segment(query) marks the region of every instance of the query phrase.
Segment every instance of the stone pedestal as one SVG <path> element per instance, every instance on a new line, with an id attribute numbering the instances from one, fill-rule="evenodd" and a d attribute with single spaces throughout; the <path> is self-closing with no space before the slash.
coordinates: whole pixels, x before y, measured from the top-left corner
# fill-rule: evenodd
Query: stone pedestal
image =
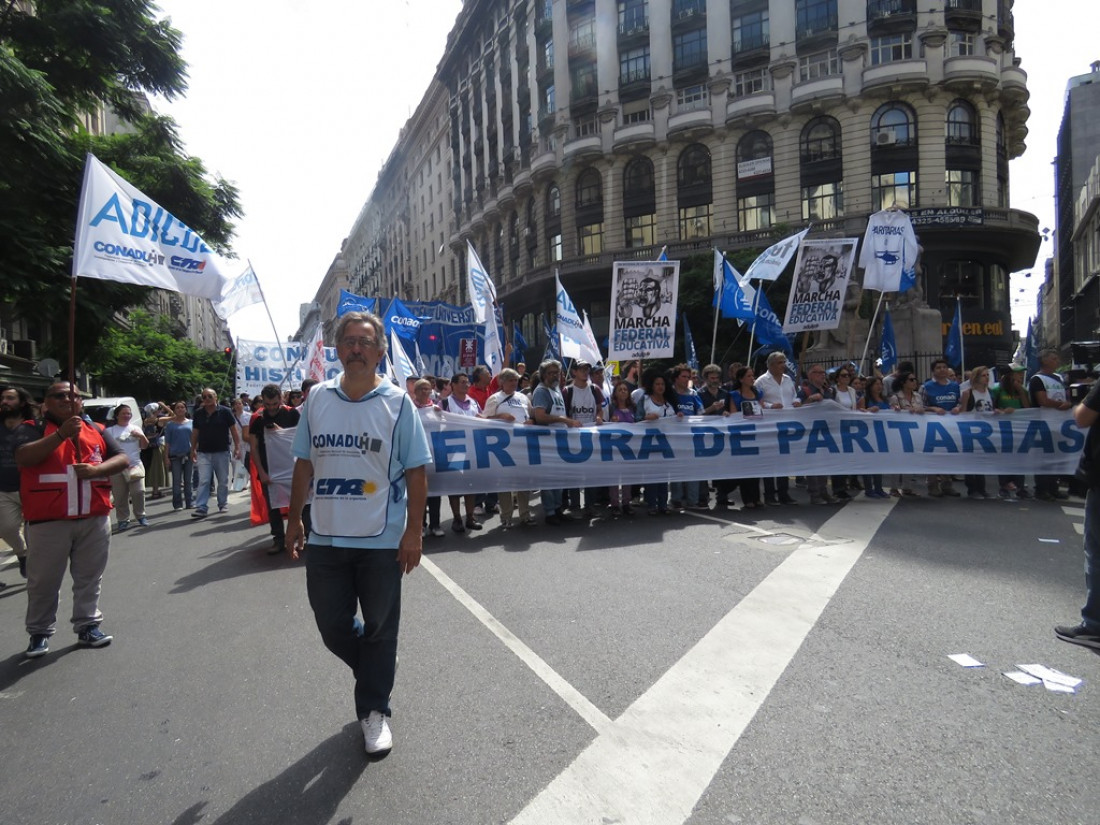
<path id="1" fill-rule="evenodd" d="M 916 353 L 940 353 L 943 347 L 940 314 L 920 300 L 910 299 L 890 308 L 899 358 L 905 359 Z M 834 330 L 826 330 L 815 333 L 816 339 L 801 357 L 802 364 L 819 363 L 834 366 L 851 361 L 858 362 L 866 346 L 870 320 L 855 317 L 856 307 L 846 302 L 844 315 L 840 326 Z M 867 373 L 872 372 L 872 365 L 879 356 L 878 346 L 885 303 L 876 324 L 876 330 L 867 353 L 867 359 L 861 368 Z M 795 350 L 799 354 L 801 341 L 796 339 Z"/>

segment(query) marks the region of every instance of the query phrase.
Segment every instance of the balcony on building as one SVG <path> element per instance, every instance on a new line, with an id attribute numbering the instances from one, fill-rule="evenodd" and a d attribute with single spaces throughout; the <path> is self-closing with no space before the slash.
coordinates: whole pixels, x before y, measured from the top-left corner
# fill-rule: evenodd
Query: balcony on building
<path id="1" fill-rule="evenodd" d="M 602 143 L 599 128 L 599 119 L 594 113 L 574 120 L 571 129 L 571 135 L 563 147 L 563 154 L 566 159 L 573 159 L 587 157 L 594 157 L 602 155 Z"/>
<path id="2" fill-rule="evenodd" d="M 655 144 L 655 131 L 654 124 L 650 121 L 623 124 L 616 129 L 613 136 L 613 150 L 618 151 L 637 151 Z"/>
<path id="3" fill-rule="evenodd" d="M 863 90 L 865 91 L 886 86 L 898 86 L 904 91 L 914 91 L 926 88 L 929 84 L 927 68 L 927 62 L 922 59 L 912 59 L 884 63 L 876 66 L 869 66 L 863 70 Z"/>
<path id="4" fill-rule="evenodd" d="M 809 15 L 799 15 L 796 24 L 796 49 L 801 54 L 804 49 L 813 50 L 821 48 L 830 43 L 835 43 L 838 35 L 837 30 L 838 21 L 836 11 L 824 11 Z"/>
<path id="5" fill-rule="evenodd" d="M 746 96 L 733 98 L 727 103 L 726 116 L 726 125 L 733 125 L 743 118 L 751 115 L 776 114 L 776 98 L 773 90 L 767 89 Z"/>
<path id="6" fill-rule="evenodd" d="M 946 86 L 955 88 L 961 91 L 971 90 L 979 88 L 987 92 L 995 88 L 1001 79 L 1001 75 L 997 62 L 994 58 L 982 56 L 957 56 L 950 57 L 944 61 L 944 81 Z"/>
<path id="7" fill-rule="evenodd" d="M 568 45 L 568 54 L 570 59 L 595 57 L 596 52 L 596 36 L 594 32 L 586 31 L 570 37 Z"/>
<path id="8" fill-rule="evenodd" d="M 708 66 L 704 57 L 674 64 L 673 79 L 675 87 L 679 88 L 704 82 L 708 75 Z"/>
<path id="9" fill-rule="evenodd" d="M 843 82 L 843 77 L 839 74 L 796 83 L 792 90 L 791 103 L 792 109 L 804 106 L 813 108 L 829 100 L 840 100 L 844 97 Z"/>
<path id="10" fill-rule="evenodd" d="M 1027 100 L 1029 96 L 1026 83 L 1027 79 L 1027 73 L 1017 66 L 1007 66 L 1001 70 L 1001 96 L 1012 103 L 1019 103 Z"/>
<path id="11" fill-rule="evenodd" d="M 531 166 L 531 174 L 536 180 L 548 174 L 552 176 L 557 169 L 556 144 L 553 136 L 545 136 L 540 138 L 534 149 L 534 155 Z"/>
<path id="12" fill-rule="evenodd" d="M 620 73 L 619 84 L 619 97 L 621 101 L 636 100 L 649 95 L 651 87 L 650 71 L 643 69 L 639 69 Z"/>
<path id="13" fill-rule="evenodd" d="M 742 33 L 738 36 L 733 36 L 732 47 L 732 65 L 736 67 L 743 67 L 763 64 L 768 62 L 770 58 L 770 33 L 756 32 L 749 35 Z"/>
<path id="14" fill-rule="evenodd" d="M 599 99 L 597 82 L 593 79 L 579 82 L 572 86 L 570 96 L 569 110 L 572 117 L 594 113 L 598 105 Z"/>
<path id="15" fill-rule="evenodd" d="M 541 35 L 548 34 L 552 31 L 553 17 L 553 5 L 552 0 L 537 0 L 535 8 L 535 21 L 534 25 L 536 35 Z"/>
<path id="16" fill-rule="evenodd" d="M 1011 43 L 1014 37 L 1014 17 L 1012 11 L 1012 0 L 998 0 L 997 7 L 997 29 L 998 35 L 1006 41 Z"/>
<path id="17" fill-rule="evenodd" d="M 618 40 L 620 47 L 624 46 L 628 48 L 637 42 L 648 43 L 649 31 L 649 22 L 648 17 L 643 11 L 636 13 L 621 12 L 619 16 L 618 29 Z"/>
<path id="18" fill-rule="evenodd" d="M 982 18 L 982 0 L 943 0 L 945 24 L 949 29 L 970 29 L 977 30 L 980 26 Z"/>
<path id="19" fill-rule="evenodd" d="M 873 36 L 896 31 L 912 31 L 915 27 L 917 19 L 916 0 L 867 0 L 866 12 L 868 33 Z"/>
<path id="20" fill-rule="evenodd" d="M 706 0 L 673 0 L 671 13 L 672 31 L 677 32 L 687 28 L 697 27 L 701 21 L 706 21 Z"/>

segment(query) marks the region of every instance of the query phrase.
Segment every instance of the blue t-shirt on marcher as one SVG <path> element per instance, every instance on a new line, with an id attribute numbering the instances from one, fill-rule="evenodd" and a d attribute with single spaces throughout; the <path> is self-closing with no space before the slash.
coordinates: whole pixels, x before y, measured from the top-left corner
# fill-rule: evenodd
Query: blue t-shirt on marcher
<path id="1" fill-rule="evenodd" d="M 949 411 L 958 406 L 961 395 L 960 385 L 956 382 L 950 381 L 945 384 L 940 384 L 932 379 L 923 384 L 922 391 L 925 405 L 936 407 Z"/>
<path id="2" fill-rule="evenodd" d="M 684 394 L 679 393 L 673 390 L 673 394 L 677 400 L 676 405 L 677 411 L 686 416 L 691 415 L 698 415 L 702 414 L 703 406 L 702 402 L 695 390 L 689 388 L 688 392 Z"/>

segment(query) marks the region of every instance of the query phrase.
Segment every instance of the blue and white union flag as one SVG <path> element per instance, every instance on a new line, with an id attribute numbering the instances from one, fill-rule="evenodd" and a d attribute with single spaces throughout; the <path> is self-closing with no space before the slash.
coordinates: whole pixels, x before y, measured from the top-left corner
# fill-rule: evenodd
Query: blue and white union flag
<path id="1" fill-rule="evenodd" d="M 249 265 L 246 270 L 228 285 L 225 293 L 220 300 L 213 304 L 216 313 L 222 320 L 226 320 L 241 309 L 264 301 L 262 292 L 253 268 Z"/>
<path id="2" fill-rule="evenodd" d="M 220 302 L 241 265 L 227 261 L 211 249 L 197 233 L 90 154 L 87 158 L 76 229 L 72 277 L 85 277 L 160 288 Z"/>

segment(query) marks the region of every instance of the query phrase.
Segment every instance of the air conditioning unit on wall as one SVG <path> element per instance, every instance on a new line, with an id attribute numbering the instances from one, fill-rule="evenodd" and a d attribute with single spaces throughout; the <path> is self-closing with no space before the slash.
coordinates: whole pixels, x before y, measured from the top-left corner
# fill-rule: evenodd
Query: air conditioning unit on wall
<path id="1" fill-rule="evenodd" d="M 896 144 L 897 140 L 897 136 L 893 129 L 881 129 L 876 133 L 875 140 L 876 146 L 891 146 Z"/>

